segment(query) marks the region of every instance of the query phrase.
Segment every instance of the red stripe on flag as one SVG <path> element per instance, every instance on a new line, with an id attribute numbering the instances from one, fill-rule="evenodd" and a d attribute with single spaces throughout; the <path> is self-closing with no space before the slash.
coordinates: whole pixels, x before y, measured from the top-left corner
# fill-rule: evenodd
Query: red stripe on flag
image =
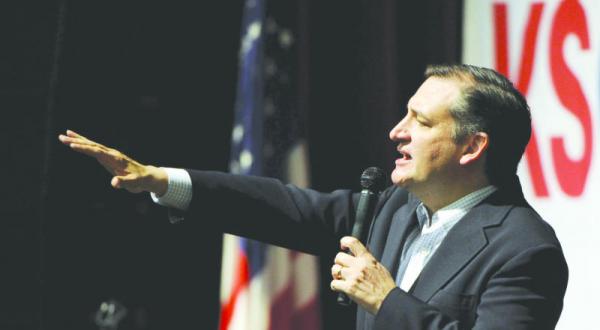
<path id="1" fill-rule="evenodd" d="M 248 286 L 250 278 L 249 273 L 249 267 L 247 258 L 243 251 L 238 251 L 237 263 L 235 273 L 236 274 L 232 286 L 231 294 L 227 302 L 221 306 L 220 321 L 220 330 L 227 330 L 233 316 L 235 304 L 238 300 L 240 294 L 244 288 Z"/>
<path id="2" fill-rule="evenodd" d="M 322 325 L 321 324 L 318 295 L 315 295 L 311 300 L 299 308 L 294 311 L 293 318 L 293 330 L 314 329 L 320 329 Z"/>
<path id="3" fill-rule="evenodd" d="M 301 254 L 300 252 L 294 250 L 290 250 L 289 256 L 290 256 L 291 261 L 295 261 Z"/>
<path id="4" fill-rule="evenodd" d="M 289 282 L 288 282 L 286 287 L 275 296 L 271 304 L 270 312 L 269 325 L 268 330 L 291 330 L 292 316 L 294 308 L 293 303 L 294 296 L 293 292 L 293 288 Z"/>
<path id="5" fill-rule="evenodd" d="M 268 330 L 292 330 L 317 329 L 321 328 L 318 299 L 318 295 L 313 296 L 311 299 L 301 306 L 295 306 L 294 303 L 296 294 L 295 292 L 298 288 L 294 287 L 293 282 L 289 282 L 287 286 L 276 295 L 271 303 L 269 325 Z"/>

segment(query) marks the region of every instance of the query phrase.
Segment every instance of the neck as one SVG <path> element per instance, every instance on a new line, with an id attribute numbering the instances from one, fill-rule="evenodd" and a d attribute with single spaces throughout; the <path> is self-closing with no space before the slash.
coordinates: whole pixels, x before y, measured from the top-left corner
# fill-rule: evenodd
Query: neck
<path id="1" fill-rule="evenodd" d="M 422 189 L 419 189 L 423 191 L 411 191 L 416 197 L 420 199 L 427 208 L 431 215 L 446 206 L 471 193 L 490 185 L 489 181 L 485 178 L 467 178 L 457 180 L 452 180 L 452 182 L 440 182 L 440 184 Z"/>

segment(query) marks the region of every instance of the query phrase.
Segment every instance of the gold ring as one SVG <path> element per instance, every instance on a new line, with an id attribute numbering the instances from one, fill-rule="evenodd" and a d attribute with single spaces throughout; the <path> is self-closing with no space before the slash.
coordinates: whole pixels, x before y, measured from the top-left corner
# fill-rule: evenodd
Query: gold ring
<path id="1" fill-rule="evenodd" d="M 341 276 L 342 268 L 343 267 L 340 267 L 337 272 L 336 275 L 336 279 L 340 280 L 341 278 L 342 280 L 342 274 Z"/>

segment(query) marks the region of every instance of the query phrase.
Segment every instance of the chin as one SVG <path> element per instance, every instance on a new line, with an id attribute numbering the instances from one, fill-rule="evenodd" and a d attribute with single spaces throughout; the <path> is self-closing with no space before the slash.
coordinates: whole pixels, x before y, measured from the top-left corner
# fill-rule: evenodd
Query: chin
<path id="1" fill-rule="evenodd" d="M 394 170 L 391 175 L 391 180 L 394 185 L 399 187 L 406 188 L 408 187 L 411 180 L 405 175 L 398 173 Z"/>

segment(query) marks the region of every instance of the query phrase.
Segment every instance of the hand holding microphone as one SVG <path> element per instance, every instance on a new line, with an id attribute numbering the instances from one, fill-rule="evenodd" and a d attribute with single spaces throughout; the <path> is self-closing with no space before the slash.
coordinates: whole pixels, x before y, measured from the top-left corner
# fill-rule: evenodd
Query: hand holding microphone
<path id="1" fill-rule="evenodd" d="M 355 221 L 353 227 L 351 236 L 352 236 L 361 241 L 364 242 L 368 233 L 378 195 L 382 189 L 385 181 L 383 171 L 376 167 L 369 167 L 361 175 L 360 181 L 362 189 L 356 211 Z M 351 301 L 347 295 L 340 291 L 337 298 L 337 302 L 341 305 L 348 306 Z M 338 264 L 333 267 L 339 268 L 335 272 L 336 279 L 341 279 L 341 267 L 336 267 Z M 351 251 L 347 250 L 344 252 L 351 254 Z"/>

